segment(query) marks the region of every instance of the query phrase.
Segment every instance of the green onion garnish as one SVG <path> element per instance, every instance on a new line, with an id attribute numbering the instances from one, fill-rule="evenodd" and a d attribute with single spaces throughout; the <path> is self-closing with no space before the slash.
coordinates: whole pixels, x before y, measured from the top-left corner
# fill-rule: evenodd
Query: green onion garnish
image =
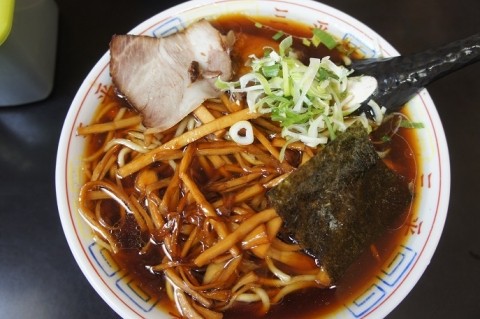
<path id="1" fill-rule="evenodd" d="M 321 43 L 323 43 L 327 48 L 331 50 L 337 46 L 337 42 L 336 41 L 329 33 L 323 30 L 316 28 L 312 29 L 313 34 L 312 41 L 313 42 L 315 46 L 317 46 Z"/>
<path id="2" fill-rule="evenodd" d="M 276 41 L 278 41 L 284 34 L 284 32 L 280 31 L 277 32 L 277 33 L 272 36 L 272 39 Z"/>
<path id="3" fill-rule="evenodd" d="M 310 47 L 311 43 L 311 42 L 310 40 L 306 38 L 302 38 L 302 44 L 308 47 Z"/>
<path id="4" fill-rule="evenodd" d="M 315 147 L 334 139 L 338 134 L 346 129 L 356 118 L 350 117 L 348 121 L 344 120 L 344 114 L 343 105 L 348 97 L 347 86 L 348 75 L 354 71 L 332 62 L 329 57 L 317 58 L 310 58 L 308 64 L 304 64 L 292 49 L 293 37 L 288 35 L 279 44 L 278 52 L 270 48 L 264 51 L 263 57 L 257 57 L 252 54 L 250 63 L 251 71 L 243 75 L 235 82 L 225 82 L 218 79 L 216 85 L 220 90 L 225 91 L 244 93 L 246 97 L 246 102 L 251 112 L 258 112 L 271 115 L 272 120 L 279 122 L 282 129 L 281 135 L 289 142 L 294 141 L 300 141 L 311 147 Z M 322 36 L 321 43 L 331 45 L 332 38 Z M 370 125 L 359 116 L 358 118 L 366 127 Z M 318 30 L 313 37 L 320 41 Z M 353 112 L 354 107 L 347 115 Z"/>
<path id="5" fill-rule="evenodd" d="M 424 128 L 424 124 L 421 122 L 414 122 L 407 120 L 402 120 L 400 123 L 400 127 L 405 128 L 410 128 L 419 129 Z"/>

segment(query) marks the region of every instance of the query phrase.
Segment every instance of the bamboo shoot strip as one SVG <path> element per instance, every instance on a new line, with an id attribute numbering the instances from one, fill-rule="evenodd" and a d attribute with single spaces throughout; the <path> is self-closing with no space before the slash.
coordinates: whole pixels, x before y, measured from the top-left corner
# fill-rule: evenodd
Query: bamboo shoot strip
<path id="1" fill-rule="evenodd" d="M 195 151 L 194 145 L 189 145 L 185 151 L 185 155 L 180 164 L 179 173 L 179 177 L 185 185 L 190 192 L 197 203 L 204 213 L 206 217 L 214 218 L 218 216 L 217 215 L 213 206 L 209 203 L 200 190 L 196 184 L 186 171 L 190 165 L 194 155 Z M 219 236 L 222 239 L 226 237 L 228 233 L 226 226 L 222 223 L 217 223 L 213 222 L 212 225 Z M 239 253 L 237 247 L 231 247 L 231 251 L 233 256 L 237 256 Z"/>
<path id="2" fill-rule="evenodd" d="M 211 260 L 216 257 L 222 254 L 228 250 L 241 240 L 260 224 L 267 222 L 273 218 L 278 217 L 274 209 L 267 209 L 258 213 L 252 217 L 243 222 L 237 229 L 221 240 L 215 245 L 209 248 L 199 255 L 193 262 L 198 266 L 202 266 L 206 264 Z"/>
<path id="3" fill-rule="evenodd" d="M 128 127 L 137 125 L 141 123 L 141 116 L 135 116 L 128 118 L 105 123 L 95 124 L 90 125 L 86 126 L 82 126 L 77 129 L 77 134 L 82 135 L 92 134 L 97 133 L 102 133 L 114 130 Z"/>
<path id="4" fill-rule="evenodd" d="M 216 119 L 199 127 L 185 133 L 171 140 L 165 144 L 147 153 L 143 154 L 118 170 L 118 175 L 121 177 L 126 177 L 136 172 L 140 169 L 156 161 L 156 154 L 166 150 L 180 149 L 188 144 L 197 140 L 207 135 L 228 127 L 239 121 L 257 118 L 261 116 L 261 113 L 252 113 L 247 109 L 242 109 L 244 110 L 229 114 L 221 118 Z"/>

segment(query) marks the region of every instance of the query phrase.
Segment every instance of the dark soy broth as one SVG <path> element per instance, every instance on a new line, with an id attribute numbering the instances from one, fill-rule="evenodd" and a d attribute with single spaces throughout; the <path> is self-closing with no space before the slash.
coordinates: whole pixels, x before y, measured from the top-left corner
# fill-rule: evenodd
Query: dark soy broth
<path id="1" fill-rule="evenodd" d="M 405 239 L 404 221 L 407 217 L 408 211 L 398 223 L 398 227 L 391 230 L 375 243 L 376 255 L 368 250 L 352 265 L 347 273 L 335 287 L 328 289 L 310 289 L 287 295 L 280 304 L 274 305 L 267 315 L 258 315 L 259 304 L 239 303 L 233 308 L 225 312 L 224 318 L 311 318 L 328 313 L 332 314 L 364 289 L 366 284 L 372 279 L 385 262 L 389 260 L 391 252 Z M 311 30 L 304 25 L 266 18 L 248 17 L 240 15 L 231 15 L 218 18 L 211 22 L 224 33 L 230 30 L 235 30 L 237 40 L 232 55 L 237 77 L 246 71 L 245 63 L 251 54 L 262 55 L 264 47 L 278 48 L 279 41 L 273 40 L 272 36 L 279 30 L 297 37 L 311 37 Z M 140 254 L 133 244 L 112 257 L 118 264 L 128 272 L 128 277 L 134 279 L 138 287 L 152 295 L 159 301 L 157 305 L 173 315 L 176 311 L 173 304 L 168 300 L 164 290 L 164 279 L 162 275 L 151 273 L 148 266 L 159 264 L 164 256 L 161 245 L 159 245 L 145 254 Z M 402 175 L 410 181 L 414 181 L 416 174 L 416 159 L 414 153 L 416 147 L 414 130 L 400 129 L 398 133 L 390 139 L 391 150 L 386 160 Z M 341 58 L 338 50 L 330 51 L 323 46 L 316 47 L 303 45 L 297 38 L 294 42 L 294 48 L 300 51 L 303 58 L 330 56 L 333 61 L 341 63 Z M 125 104 L 117 98 L 111 89 L 110 94 L 106 96 L 99 108 L 111 103 L 119 104 L 104 115 L 104 121 L 112 120 L 119 108 Z M 104 135 L 96 134 L 89 142 L 86 152 L 87 156 L 96 152 L 99 146 L 103 144 Z M 126 178 L 125 185 L 132 184 L 135 176 Z M 342 44 L 343 51 L 350 49 L 347 44 Z M 358 58 L 354 51 L 349 57 Z M 116 212 L 111 212 L 113 220 Z M 263 27 L 259 28 L 257 23 L 261 23 Z M 125 238 L 126 246 L 129 240 Z M 105 205 L 105 210 L 110 205 Z"/>

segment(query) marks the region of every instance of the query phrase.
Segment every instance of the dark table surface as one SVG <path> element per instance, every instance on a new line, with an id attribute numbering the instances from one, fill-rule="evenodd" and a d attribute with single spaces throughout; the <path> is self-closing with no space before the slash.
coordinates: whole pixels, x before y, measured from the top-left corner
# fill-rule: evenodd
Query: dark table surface
<path id="1" fill-rule="evenodd" d="M 59 27 L 55 85 L 52 93 L 46 100 L 28 105 L 0 109 L 0 318 L 114 318 L 118 317 L 92 288 L 76 264 L 65 239 L 58 214 L 55 195 L 54 171 L 57 145 L 64 119 L 73 98 L 83 79 L 96 62 L 106 52 L 110 36 L 115 33 L 126 33 L 140 22 L 181 1 L 159 0 L 128 1 L 124 0 L 81 1 L 57 0 L 59 11 Z M 480 182 L 480 63 L 449 76 L 429 86 L 428 90 L 436 104 L 445 129 L 451 157 L 451 194 L 449 212 L 441 240 L 430 264 L 418 283 L 406 298 L 387 318 L 480 318 L 480 202 L 479 198 Z M 402 53 L 417 51 L 480 32 L 480 0 L 408 0 L 396 1 L 374 0 L 325 0 L 323 2 L 350 14 L 374 29 Z"/>

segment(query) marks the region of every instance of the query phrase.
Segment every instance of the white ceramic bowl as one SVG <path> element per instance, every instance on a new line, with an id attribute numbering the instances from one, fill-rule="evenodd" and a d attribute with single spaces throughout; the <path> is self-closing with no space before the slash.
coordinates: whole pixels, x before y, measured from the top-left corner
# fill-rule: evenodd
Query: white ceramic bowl
<path id="1" fill-rule="evenodd" d="M 338 318 L 383 318 L 400 303 L 416 283 L 429 263 L 439 240 L 446 216 L 450 189 L 450 174 L 448 150 L 444 133 L 438 114 L 428 93 L 424 90 L 407 105 L 413 121 L 422 121 L 426 127 L 418 132 L 420 150 L 416 185 L 417 193 L 416 210 L 410 221 L 410 227 L 403 242 L 394 251 L 391 258 L 371 281 L 366 290 L 362 291 L 341 309 L 333 314 Z M 76 128 L 82 123 L 89 123 L 105 89 L 112 85 L 108 69 L 109 55 L 107 52 L 93 68 L 76 94 L 66 118 L 59 143 L 56 168 L 56 183 L 58 207 L 63 228 L 74 257 L 88 280 L 103 299 L 123 318 L 167 318 L 171 317 L 155 306 L 156 301 L 135 288 L 118 268 L 108 252 L 94 243 L 90 229 L 77 212 L 77 199 L 81 183 L 81 156 L 85 147 L 83 137 L 76 136 Z M 130 33 L 154 36 L 164 36 L 182 29 L 191 22 L 203 17 L 214 17 L 222 14 L 239 12 L 256 15 L 281 17 L 327 28 L 329 32 L 340 38 L 348 39 L 364 53 L 366 57 L 399 55 L 397 51 L 378 34 L 357 20 L 331 7 L 310 0 L 263 0 L 194 0 L 176 6 L 158 14 L 134 28 Z"/>

